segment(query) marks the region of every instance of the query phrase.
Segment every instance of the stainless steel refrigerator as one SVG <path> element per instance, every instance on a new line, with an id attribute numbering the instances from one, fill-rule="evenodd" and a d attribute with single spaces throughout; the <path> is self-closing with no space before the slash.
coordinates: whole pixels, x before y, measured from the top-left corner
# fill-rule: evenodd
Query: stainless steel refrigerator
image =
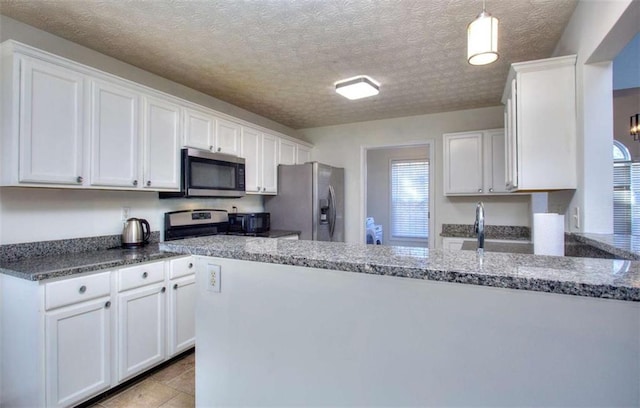
<path id="1" fill-rule="evenodd" d="M 265 197 L 265 210 L 271 214 L 271 229 L 301 231 L 300 239 L 309 240 L 344 242 L 344 169 L 333 167 L 315 162 L 311 162 L 299 165 L 278 165 L 278 196 Z"/>

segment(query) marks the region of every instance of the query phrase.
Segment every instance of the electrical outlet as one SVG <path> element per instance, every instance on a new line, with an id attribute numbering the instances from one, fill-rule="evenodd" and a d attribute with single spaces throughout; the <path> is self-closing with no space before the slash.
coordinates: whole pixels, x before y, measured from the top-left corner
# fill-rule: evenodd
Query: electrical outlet
<path id="1" fill-rule="evenodd" d="M 130 207 L 122 207 L 121 210 L 121 219 L 123 222 L 129 219 L 130 217 Z"/>
<path id="2" fill-rule="evenodd" d="M 221 268 L 219 265 L 207 264 L 208 283 L 207 290 L 209 291 L 218 293 L 221 292 Z"/>

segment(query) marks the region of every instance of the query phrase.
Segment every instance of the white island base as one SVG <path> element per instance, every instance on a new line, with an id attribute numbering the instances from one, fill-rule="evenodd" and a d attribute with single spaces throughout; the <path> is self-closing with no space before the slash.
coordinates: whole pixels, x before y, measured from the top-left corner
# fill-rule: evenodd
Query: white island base
<path id="1" fill-rule="evenodd" d="M 640 406 L 640 303 L 431 281 L 215 258 L 198 257 L 196 325 L 196 406 L 228 406 L 550 406 Z M 209 265 L 221 266 L 221 292 L 211 291 Z"/>

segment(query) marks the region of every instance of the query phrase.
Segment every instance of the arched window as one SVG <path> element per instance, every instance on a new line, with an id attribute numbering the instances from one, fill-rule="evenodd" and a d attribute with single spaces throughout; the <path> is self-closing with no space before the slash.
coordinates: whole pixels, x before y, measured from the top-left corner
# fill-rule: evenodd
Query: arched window
<path id="1" fill-rule="evenodd" d="M 621 142 L 614 140 L 613 145 L 613 166 L 614 176 L 613 185 L 614 189 L 613 196 L 613 209 L 614 217 L 613 224 L 614 234 L 635 235 L 640 234 L 640 163 L 635 163 L 631 161 L 631 156 L 627 147 Z"/>

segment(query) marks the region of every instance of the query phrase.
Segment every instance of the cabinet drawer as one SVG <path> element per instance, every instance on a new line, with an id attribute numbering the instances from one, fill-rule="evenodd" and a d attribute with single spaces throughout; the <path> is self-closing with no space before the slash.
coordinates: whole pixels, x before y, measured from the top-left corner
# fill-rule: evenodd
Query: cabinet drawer
<path id="1" fill-rule="evenodd" d="M 103 296 L 108 296 L 110 293 L 110 280 L 111 272 L 105 272 L 96 274 L 67 279 L 45 284 L 45 309 L 48 310 L 59 307 L 97 298 Z"/>
<path id="2" fill-rule="evenodd" d="M 155 262 L 146 264 L 138 265 L 131 267 L 120 269 L 118 273 L 118 290 L 119 292 L 134 288 L 143 286 L 164 280 L 164 262 Z"/>
<path id="3" fill-rule="evenodd" d="M 183 257 L 178 259 L 174 259 L 170 261 L 170 274 L 169 278 L 173 279 L 184 276 L 187 276 L 195 273 L 195 266 L 193 258 L 189 256 L 190 257 Z"/>

